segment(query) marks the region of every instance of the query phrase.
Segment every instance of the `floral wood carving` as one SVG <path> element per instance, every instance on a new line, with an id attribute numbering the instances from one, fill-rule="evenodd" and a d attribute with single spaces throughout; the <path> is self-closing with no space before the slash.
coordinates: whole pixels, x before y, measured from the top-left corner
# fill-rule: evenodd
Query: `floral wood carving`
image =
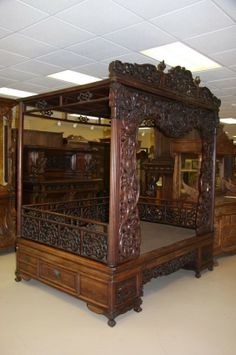
<path id="1" fill-rule="evenodd" d="M 138 256 L 140 252 L 140 225 L 137 207 L 139 195 L 139 183 L 136 166 L 136 159 L 137 137 L 138 127 L 144 119 L 153 121 L 156 126 L 168 136 L 176 138 L 185 135 L 194 128 L 199 130 L 202 138 L 203 146 L 203 156 L 199 190 L 199 203 L 197 213 L 197 229 L 199 234 L 203 231 L 210 231 L 212 223 L 212 211 L 211 207 L 213 200 L 214 148 L 214 144 L 215 131 L 218 124 L 218 116 L 213 112 L 205 109 L 189 106 L 182 102 L 172 101 L 155 96 L 146 92 L 132 89 L 118 83 L 113 83 L 111 87 L 110 96 L 110 102 L 113 118 L 120 120 L 121 124 L 120 135 L 120 167 L 119 224 L 119 261 L 121 261 Z"/>
<path id="2" fill-rule="evenodd" d="M 173 259 L 168 262 L 161 264 L 149 269 L 144 270 L 143 273 L 143 284 L 147 283 L 148 282 L 153 278 L 157 278 L 158 277 L 167 275 L 172 273 L 178 270 L 188 264 L 194 262 L 196 258 L 196 254 L 195 251 L 193 251 L 181 256 Z"/>
<path id="3" fill-rule="evenodd" d="M 145 82 L 148 84 L 152 84 L 152 87 L 162 89 L 173 94 L 195 99 L 197 101 L 208 105 L 215 109 L 218 109 L 220 105 L 220 100 L 213 95 L 208 88 L 199 86 L 200 82 L 200 77 L 193 79 L 191 71 L 179 66 L 171 68 L 167 73 L 164 72 L 165 66 L 164 62 L 160 63 L 158 67 L 150 64 L 143 64 L 141 65 L 137 64 L 123 63 L 119 61 L 113 61 L 109 66 L 110 77 L 118 76 L 122 76 L 128 79 L 135 79 L 141 82 Z"/>

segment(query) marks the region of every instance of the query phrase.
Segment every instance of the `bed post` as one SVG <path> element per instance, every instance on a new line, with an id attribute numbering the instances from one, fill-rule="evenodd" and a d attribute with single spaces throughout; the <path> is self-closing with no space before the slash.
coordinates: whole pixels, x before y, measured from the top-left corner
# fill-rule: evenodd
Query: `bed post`
<path id="1" fill-rule="evenodd" d="M 110 202 L 109 211 L 109 228 L 108 251 L 108 266 L 112 267 L 116 266 L 118 262 L 119 225 L 120 217 L 120 212 L 119 208 L 120 204 L 120 120 L 115 119 L 116 113 L 116 109 L 114 108 L 112 113 L 111 128 L 111 147 L 110 170 Z"/>
<path id="2" fill-rule="evenodd" d="M 123 85 L 117 82 L 112 82 L 110 88 L 109 102 L 111 109 L 111 161 L 110 184 L 109 232 L 108 255 L 108 266 L 114 266 L 128 260 L 135 258 L 140 255 L 141 234 L 140 227 L 140 222 L 138 210 L 139 188 L 136 153 L 137 153 L 137 135 L 139 122 L 135 109 L 131 106 L 136 99 L 132 91 Z"/>

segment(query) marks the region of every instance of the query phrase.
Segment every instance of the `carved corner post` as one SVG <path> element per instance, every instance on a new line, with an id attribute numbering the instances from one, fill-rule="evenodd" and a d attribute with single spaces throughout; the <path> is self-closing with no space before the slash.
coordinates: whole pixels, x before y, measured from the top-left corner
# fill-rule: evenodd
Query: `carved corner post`
<path id="1" fill-rule="evenodd" d="M 209 238 L 207 244 L 197 249 L 197 256 L 195 268 L 197 278 L 201 277 L 200 271 L 207 266 L 209 270 L 212 270 L 214 262 L 213 257 L 214 233 L 214 214 L 215 192 L 215 169 L 216 147 L 216 128 L 218 121 L 218 117 L 212 112 L 205 116 L 205 119 L 201 121 L 200 133 L 202 140 L 202 161 L 199 182 L 199 197 L 196 221 L 196 232 L 197 236 L 206 235 L 208 234 Z"/>
<path id="2" fill-rule="evenodd" d="M 110 184 L 110 201 L 108 257 L 108 265 L 113 266 L 136 257 L 140 255 L 141 234 L 140 227 L 140 223 L 138 211 L 139 185 L 136 156 L 137 146 L 138 118 L 134 115 L 135 109 L 133 92 L 119 83 L 112 83 L 110 90 L 110 102 L 112 122 L 111 127 L 111 161 Z"/>
<path id="3" fill-rule="evenodd" d="M 217 120 L 215 120 L 215 125 L 209 114 L 208 120 L 212 123 L 208 126 L 203 124 L 202 128 L 200 132 L 202 140 L 202 161 L 200 173 L 199 184 L 199 197 L 198 208 L 197 212 L 196 225 L 197 235 L 212 232 L 214 231 L 214 214 L 215 192 L 215 171 L 216 149 L 216 128 Z"/>

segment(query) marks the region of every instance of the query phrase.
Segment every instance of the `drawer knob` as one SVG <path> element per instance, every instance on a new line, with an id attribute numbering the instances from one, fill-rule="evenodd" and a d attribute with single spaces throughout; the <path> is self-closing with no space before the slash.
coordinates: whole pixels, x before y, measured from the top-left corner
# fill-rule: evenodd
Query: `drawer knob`
<path id="1" fill-rule="evenodd" d="M 61 272 L 59 270 L 55 269 L 54 270 L 54 274 L 57 279 L 60 279 L 61 277 Z"/>

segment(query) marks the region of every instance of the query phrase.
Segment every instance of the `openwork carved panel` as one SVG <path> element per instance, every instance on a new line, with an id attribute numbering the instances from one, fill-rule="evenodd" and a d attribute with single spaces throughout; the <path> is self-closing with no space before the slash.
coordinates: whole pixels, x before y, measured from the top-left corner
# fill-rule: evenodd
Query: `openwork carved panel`
<path id="1" fill-rule="evenodd" d="M 194 204 L 188 206 L 188 207 L 169 205 L 164 203 L 164 201 L 158 204 L 150 203 L 146 198 L 146 202 L 141 200 L 138 204 L 139 210 L 140 219 L 148 222 L 166 224 L 177 226 L 194 229 L 196 228 L 196 220 L 197 206 Z"/>
<path id="2" fill-rule="evenodd" d="M 167 275 L 172 273 L 182 268 L 186 265 L 195 261 L 196 257 L 196 253 L 197 252 L 193 251 L 189 253 L 173 259 L 168 262 L 162 264 L 149 269 L 147 269 L 143 271 L 143 284 L 147 283 L 148 282 L 153 278 L 157 278 L 158 277 Z"/>
<path id="3" fill-rule="evenodd" d="M 214 143 L 215 130 L 218 123 L 218 116 L 213 112 L 203 109 L 189 106 L 184 103 L 161 98 L 145 92 L 132 89 L 124 86 L 118 83 L 114 83 L 111 88 L 110 97 L 110 105 L 114 114 L 114 118 L 120 120 L 121 124 L 120 135 L 120 185 L 119 208 L 120 212 L 119 249 L 119 259 L 120 261 L 140 255 L 139 254 L 140 240 L 140 228 L 137 207 L 139 195 L 139 191 L 136 160 L 137 134 L 138 127 L 144 119 L 151 119 L 160 130 L 170 137 L 177 138 L 186 134 L 194 128 L 199 129 L 203 143 L 203 158 L 200 179 L 200 185 L 199 204 L 197 214 L 197 229 L 199 233 L 211 230 L 212 217 L 211 206 L 213 201 Z M 173 210 L 168 220 L 173 220 Z"/>
<path id="4" fill-rule="evenodd" d="M 107 260 L 107 225 L 94 221 L 89 222 L 89 220 L 81 217 L 77 218 L 72 216 L 64 215 L 61 213 L 31 208 L 29 207 L 23 207 L 22 232 L 22 237 L 60 249 L 74 253 L 78 255 L 104 262 Z M 65 202 L 63 212 L 67 211 Z M 47 204 L 44 205 L 49 207 Z"/>

